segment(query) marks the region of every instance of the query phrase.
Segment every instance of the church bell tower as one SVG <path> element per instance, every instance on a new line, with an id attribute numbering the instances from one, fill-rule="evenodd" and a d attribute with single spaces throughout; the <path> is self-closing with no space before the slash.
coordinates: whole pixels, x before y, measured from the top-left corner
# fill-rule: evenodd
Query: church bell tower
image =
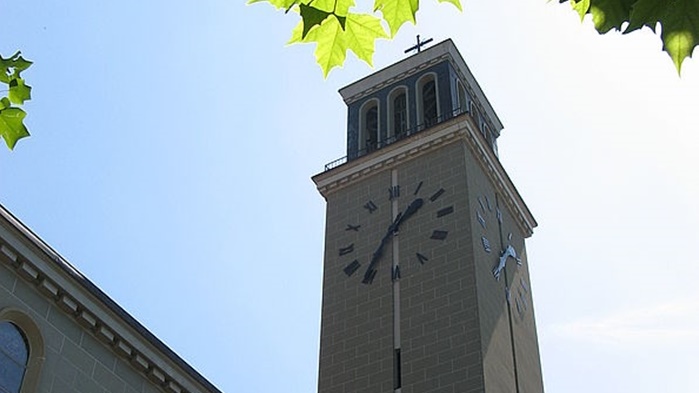
<path id="1" fill-rule="evenodd" d="M 435 393 L 440 392 L 543 393 L 543 386 L 525 243 L 537 224 L 498 159 L 497 142 L 502 125 L 451 39 L 431 47 L 339 90 L 348 108 L 346 157 L 326 165 L 325 171 L 312 178 L 327 201 L 318 393 Z"/>

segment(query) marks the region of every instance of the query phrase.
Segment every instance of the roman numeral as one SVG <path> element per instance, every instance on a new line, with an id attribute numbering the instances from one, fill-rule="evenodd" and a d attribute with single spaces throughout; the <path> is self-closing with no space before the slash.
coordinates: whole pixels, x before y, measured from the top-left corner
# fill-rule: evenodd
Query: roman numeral
<path id="1" fill-rule="evenodd" d="M 437 200 L 445 191 L 443 188 L 441 188 L 430 197 L 430 201 L 433 202 Z"/>
<path id="2" fill-rule="evenodd" d="M 453 213 L 454 209 L 453 206 L 449 206 L 438 211 L 437 214 L 437 218 L 442 217 L 447 215 Z"/>
<path id="3" fill-rule="evenodd" d="M 502 214 L 499 208 L 496 208 L 496 213 L 497 219 L 500 224 L 502 224 L 503 221 Z"/>
<path id="4" fill-rule="evenodd" d="M 477 219 L 481 226 L 485 229 L 486 229 L 486 223 L 485 219 L 482 216 L 478 210 L 477 213 Z"/>
<path id="5" fill-rule="evenodd" d="M 431 236 L 431 239 L 440 240 L 445 240 L 448 234 L 448 231 L 438 230 L 434 230 Z"/>
<path id="6" fill-rule="evenodd" d="M 485 199 L 487 207 L 489 211 L 492 211 L 492 209 L 490 201 L 488 197 L 486 196 L 485 195 Z"/>
<path id="7" fill-rule="evenodd" d="M 413 194 L 413 195 L 417 195 L 423 184 L 423 181 L 420 181 L 420 182 L 416 188 Z"/>
<path id="8" fill-rule="evenodd" d="M 371 200 L 367 202 L 363 207 L 369 211 L 369 213 L 373 213 L 376 209 L 377 211 L 377 207 L 372 200 L 371 202 Z"/>
<path id="9" fill-rule="evenodd" d="M 428 259 L 427 257 L 420 253 L 416 253 L 416 257 L 417 257 L 418 261 L 421 265 L 425 265 L 423 264 L 428 261 Z"/>
<path id="10" fill-rule="evenodd" d="M 392 270 L 392 281 L 395 281 L 400 280 L 401 276 L 400 269 L 398 265 L 396 265 Z"/>
<path id="11" fill-rule="evenodd" d="M 344 272 L 348 277 L 353 275 L 360 267 L 362 265 L 357 261 L 359 260 L 354 260 L 348 265 L 343 269 Z"/>
<path id="12" fill-rule="evenodd" d="M 486 237 L 482 237 L 482 242 L 484 250 L 489 253 L 491 252 L 491 249 L 489 241 Z"/>
<path id="13" fill-rule="evenodd" d="M 362 225 L 356 225 L 347 224 L 346 231 L 353 231 L 358 232 L 361 226 Z"/>
<path id="14" fill-rule="evenodd" d="M 343 247 L 339 249 L 339 256 L 342 256 L 350 253 L 354 251 L 354 245 L 353 243 L 345 247 Z"/>
<path id="15" fill-rule="evenodd" d="M 479 196 L 477 199 L 482 211 L 485 212 L 485 208 L 482 198 Z"/>
<path id="16" fill-rule="evenodd" d="M 528 292 L 528 288 L 526 283 L 523 277 L 520 277 L 520 286 L 525 290 L 523 291 Z"/>
<path id="17" fill-rule="evenodd" d="M 523 305 L 525 311 L 528 307 L 528 303 L 526 298 L 524 294 L 520 291 L 519 292 L 519 298 L 521 301 Z"/>
<path id="18" fill-rule="evenodd" d="M 392 200 L 399 197 L 400 195 L 400 188 L 399 184 L 388 189 L 389 193 L 389 200 Z"/>

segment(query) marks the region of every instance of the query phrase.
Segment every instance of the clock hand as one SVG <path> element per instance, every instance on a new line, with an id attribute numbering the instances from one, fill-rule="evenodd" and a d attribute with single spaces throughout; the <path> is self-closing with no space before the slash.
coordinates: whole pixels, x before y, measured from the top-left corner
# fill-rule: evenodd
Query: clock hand
<path id="1" fill-rule="evenodd" d="M 510 256 L 516 261 L 518 265 L 522 265 L 521 259 L 517 255 L 516 251 L 512 245 L 508 245 L 506 249 L 502 253 L 499 259 L 499 263 L 493 270 L 493 274 L 497 281 L 499 279 L 501 274 L 505 267 L 507 261 Z"/>
<path id="2" fill-rule="evenodd" d="M 362 282 L 368 285 L 372 281 L 376 273 L 375 266 L 379 260 L 383 253 L 383 249 L 393 233 L 392 229 L 395 225 L 395 221 L 389 227 L 389 229 L 382 239 L 377 249 L 373 254 L 368 267 L 366 271 Z"/>
<path id="3" fill-rule="evenodd" d="M 371 283 L 376 273 L 375 266 L 383 254 L 383 249 L 393 235 L 398 232 L 399 226 L 408 218 L 416 213 L 422 206 L 424 202 L 422 198 L 417 198 L 408 206 L 404 212 L 398 214 L 392 224 L 388 227 L 387 231 L 373 255 L 364 276 L 363 283 Z"/>
<path id="4" fill-rule="evenodd" d="M 422 198 L 416 198 L 406 209 L 403 213 L 399 214 L 394 222 L 395 227 L 393 232 L 398 232 L 398 228 L 400 224 L 411 216 L 415 214 L 422 206 L 424 202 Z"/>

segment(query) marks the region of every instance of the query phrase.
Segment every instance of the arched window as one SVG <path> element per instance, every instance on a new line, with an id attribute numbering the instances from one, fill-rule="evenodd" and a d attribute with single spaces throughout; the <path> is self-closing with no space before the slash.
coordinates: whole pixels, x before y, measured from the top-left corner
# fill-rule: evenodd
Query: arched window
<path id="1" fill-rule="evenodd" d="M 390 113 L 389 118 L 389 129 L 390 135 L 395 141 L 407 135 L 408 125 L 407 91 L 406 87 L 400 87 L 391 92 L 389 96 Z"/>
<path id="2" fill-rule="evenodd" d="M 377 149 L 379 144 L 379 111 L 378 100 L 374 99 L 364 104 L 361 108 L 360 113 L 360 122 L 359 145 L 360 155 Z"/>
<path id="3" fill-rule="evenodd" d="M 473 120 L 476 124 L 479 124 L 479 121 L 477 107 L 475 103 L 476 102 L 471 101 L 470 104 L 470 115 Z"/>
<path id="4" fill-rule="evenodd" d="M 377 148 L 378 140 L 378 107 L 374 105 L 367 110 L 365 118 L 366 142 L 366 147 L 367 151 L 371 151 Z"/>
<path id="5" fill-rule="evenodd" d="M 2 308 L 0 312 L 0 393 L 20 393 L 35 392 L 39 383 L 41 370 L 45 358 L 44 351 L 44 341 L 36 323 L 26 314 L 19 310 L 11 308 Z"/>
<path id="6" fill-rule="evenodd" d="M 433 74 L 428 74 L 419 81 L 418 86 L 418 122 L 427 128 L 437 123 L 439 110 L 438 105 L 438 95 L 435 77 Z"/>
<path id="7" fill-rule="evenodd" d="M 492 149 L 496 156 L 498 156 L 498 151 L 496 138 L 494 134 L 490 131 L 490 129 L 487 124 L 484 123 L 482 126 L 482 131 L 483 135 L 490 145 Z"/>
<path id="8" fill-rule="evenodd" d="M 13 323 L 6 321 L 0 321 L 0 392 L 5 393 L 19 393 L 22 385 L 29 357 L 29 349 L 27 340 L 22 331 Z"/>
<path id="9" fill-rule="evenodd" d="M 461 82 L 457 80 L 458 105 L 459 103 L 457 114 L 462 114 L 468 112 L 468 102 L 466 92 Z"/>

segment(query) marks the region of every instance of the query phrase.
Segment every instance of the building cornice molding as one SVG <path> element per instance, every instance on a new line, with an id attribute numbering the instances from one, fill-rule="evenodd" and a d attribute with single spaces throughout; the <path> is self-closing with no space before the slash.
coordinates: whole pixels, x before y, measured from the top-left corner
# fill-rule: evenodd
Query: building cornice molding
<path id="1" fill-rule="evenodd" d="M 364 89 L 358 92 L 354 92 L 349 86 L 340 90 L 346 104 L 349 105 L 371 95 L 380 90 L 397 82 L 404 80 L 409 77 L 418 73 L 427 68 L 445 61 L 451 60 L 449 53 L 419 64 L 413 67 L 392 76 L 386 79 L 381 82 Z M 354 94 L 345 98 L 344 94 Z"/>
<path id="2" fill-rule="evenodd" d="M 2 206 L 0 204 L 0 262 L 7 266 L 65 314 L 77 323 L 154 384 L 171 393 L 195 393 L 199 392 L 220 393 L 220 391 L 90 281 L 67 261 Z"/>
<path id="3" fill-rule="evenodd" d="M 368 154 L 316 175 L 312 178 L 321 194 L 327 199 L 329 195 L 379 172 L 399 165 L 405 162 L 453 143 L 459 142 L 464 143 L 474 156 L 481 168 L 497 191 L 503 196 L 507 207 L 516 219 L 518 225 L 527 238 L 533 234 L 533 228 L 537 226 L 535 219 L 496 156 L 488 146 L 469 114 L 465 114 L 418 133 Z"/>

